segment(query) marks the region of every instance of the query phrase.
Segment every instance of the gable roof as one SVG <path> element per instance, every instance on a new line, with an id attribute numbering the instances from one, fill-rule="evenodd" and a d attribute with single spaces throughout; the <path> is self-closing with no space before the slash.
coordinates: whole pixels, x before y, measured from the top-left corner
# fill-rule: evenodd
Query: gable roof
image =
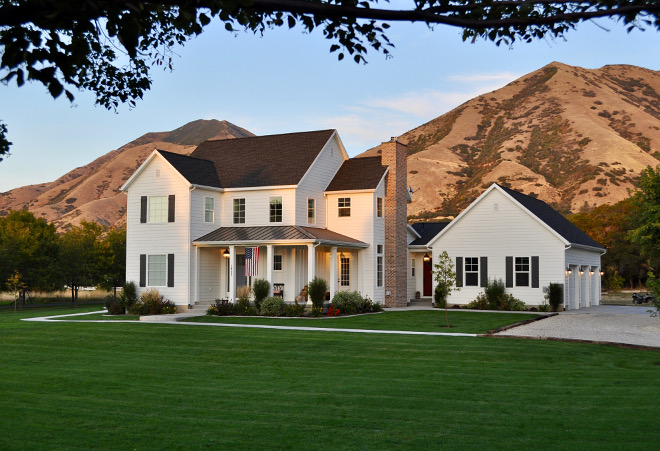
<path id="1" fill-rule="evenodd" d="M 521 207 L 567 244 L 582 246 L 603 250 L 606 249 L 590 237 L 553 208 L 544 202 L 535 198 L 494 183 L 444 228 L 434 237 L 429 241 L 429 245 L 436 240 L 450 229 L 491 191 L 497 189 Z"/>
<path id="2" fill-rule="evenodd" d="M 220 187 L 220 182 L 214 164 L 210 161 L 183 155 L 161 150 L 157 151 L 189 182 L 194 185 L 198 185 L 214 187 Z"/>
<path id="3" fill-rule="evenodd" d="M 496 186 L 514 199 L 535 216 L 570 243 L 580 245 L 597 248 L 604 249 L 602 246 L 549 205 L 540 200 L 503 186 L 497 184 Z"/>
<path id="4" fill-rule="evenodd" d="M 214 164 L 219 188 L 239 188 L 269 186 L 289 186 L 298 184 L 320 152 L 336 132 L 335 130 L 323 130 L 319 131 L 216 140 L 203 141 L 189 156 L 194 158 L 208 161 Z"/>
<path id="5" fill-rule="evenodd" d="M 414 223 L 410 226 L 416 231 L 420 238 L 418 238 L 409 243 L 409 246 L 418 246 L 427 245 L 429 241 L 433 238 L 449 224 L 449 222 L 423 222 L 419 223 Z"/>
<path id="6" fill-rule="evenodd" d="M 388 168 L 381 164 L 381 156 L 376 157 L 370 157 L 354 158 L 345 160 L 326 189 L 326 191 L 334 191 L 357 190 L 376 189 L 382 179 Z"/>

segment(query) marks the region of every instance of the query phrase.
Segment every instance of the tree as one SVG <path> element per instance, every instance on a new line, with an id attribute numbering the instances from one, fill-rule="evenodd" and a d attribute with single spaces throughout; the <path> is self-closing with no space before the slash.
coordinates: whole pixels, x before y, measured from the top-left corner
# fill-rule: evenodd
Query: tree
<path id="1" fill-rule="evenodd" d="M 640 173 L 637 189 L 632 198 L 632 200 L 639 209 L 634 219 L 635 228 L 629 232 L 629 236 L 632 241 L 640 246 L 642 255 L 648 259 L 648 264 L 655 274 L 660 273 L 660 222 L 660 165 L 655 168 L 648 167 Z"/>
<path id="2" fill-rule="evenodd" d="M 26 210 L 10 211 L 6 217 L 0 219 L 0 288 L 7 288 L 9 283 L 18 291 L 21 305 L 25 304 L 26 294 L 32 290 L 51 290 L 58 287 L 58 283 L 56 267 L 59 249 L 55 226 L 47 223 L 44 219 L 36 218 L 33 213 Z"/>
<path id="3" fill-rule="evenodd" d="M 80 226 L 72 227 L 60 236 L 60 255 L 59 268 L 62 279 L 71 289 L 72 301 L 77 307 L 79 287 L 84 286 L 96 285 L 100 281 L 99 266 L 97 262 L 97 242 L 104 231 L 99 224 L 82 220 Z"/>
<path id="4" fill-rule="evenodd" d="M 149 1 L 123 0 L 88 0 L 83 3 L 66 0 L 0 0 L 0 45 L 3 49 L 0 61 L 0 78 L 6 82 L 14 80 L 20 87 L 28 80 L 42 83 L 53 97 L 63 95 L 73 101 L 71 89 L 88 90 L 96 94 L 96 103 L 107 108 L 115 108 L 121 103 L 135 104 L 151 86 L 149 71 L 153 65 L 171 68 L 174 47 L 201 33 L 212 20 L 220 21 L 228 31 L 234 33 L 241 29 L 261 34 L 269 28 L 299 26 L 305 33 L 320 28 L 325 37 L 331 41 L 330 52 L 338 51 L 340 61 L 348 53 L 357 63 L 364 62 L 368 47 L 388 55 L 392 46 L 385 32 L 393 21 L 422 22 L 431 27 L 439 24 L 463 28 L 463 40 L 485 39 L 499 44 L 510 44 L 517 40 L 528 42 L 546 37 L 560 37 L 583 21 L 606 16 L 621 21 L 630 29 L 659 25 L 657 21 L 660 5 L 646 0 L 498 0 L 409 0 L 409 7 L 400 10 L 379 8 L 385 0 L 171 0 Z M 5 132 L 0 132 L 0 139 L 4 138 Z"/>
<path id="5" fill-rule="evenodd" d="M 437 306 L 444 305 L 446 316 L 447 327 L 449 327 L 447 305 L 447 299 L 452 291 L 460 291 L 460 287 L 457 286 L 456 281 L 456 275 L 454 263 L 445 250 L 438 256 L 438 262 L 434 266 L 435 280 L 437 284 L 435 290 L 435 300 Z"/>
<path id="6" fill-rule="evenodd" d="M 110 229 L 102 240 L 96 242 L 96 256 L 100 278 L 99 281 L 99 286 L 104 289 L 108 290 L 112 289 L 115 301 L 117 297 L 116 287 L 124 285 L 125 281 L 126 267 L 126 227 L 124 227 Z"/>

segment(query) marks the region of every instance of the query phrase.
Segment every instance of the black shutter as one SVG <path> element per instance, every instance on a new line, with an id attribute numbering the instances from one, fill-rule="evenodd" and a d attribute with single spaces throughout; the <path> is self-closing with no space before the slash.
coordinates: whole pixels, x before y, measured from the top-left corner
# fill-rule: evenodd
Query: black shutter
<path id="1" fill-rule="evenodd" d="M 141 206 L 140 223 L 146 223 L 147 221 L 147 196 L 141 196 Z"/>
<path id="2" fill-rule="evenodd" d="M 506 259 L 506 287 L 509 288 L 513 287 L 513 257 L 511 256 L 507 256 Z"/>
<path id="3" fill-rule="evenodd" d="M 139 286 L 141 287 L 145 287 L 146 285 L 146 254 L 140 254 L 140 275 Z"/>
<path id="4" fill-rule="evenodd" d="M 463 285 L 463 257 L 456 257 L 456 286 L 458 287 L 462 287 Z"/>
<path id="5" fill-rule="evenodd" d="M 174 254 L 168 254 L 167 273 L 167 286 L 170 287 L 174 287 Z"/>
<path id="6" fill-rule="evenodd" d="M 169 195 L 168 198 L 168 222 L 175 222 L 175 195 Z"/>
<path id="7" fill-rule="evenodd" d="M 486 287 L 488 283 L 488 258 L 486 257 L 480 257 L 480 286 L 482 287 Z"/>
<path id="8" fill-rule="evenodd" d="M 531 259 L 532 284 L 532 288 L 539 288 L 539 257 L 537 256 L 532 256 Z"/>

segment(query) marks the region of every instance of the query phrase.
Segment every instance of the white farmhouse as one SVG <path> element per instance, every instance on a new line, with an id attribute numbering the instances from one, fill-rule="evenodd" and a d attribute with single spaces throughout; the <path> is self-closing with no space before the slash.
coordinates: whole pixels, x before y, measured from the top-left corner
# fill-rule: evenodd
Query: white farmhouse
<path id="1" fill-rule="evenodd" d="M 250 284 L 257 278 L 267 279 L 275 293 L 290 303 L 302 295 L 308 282 L 318 275 L 329 283 L 329 296 L 340 290 L 355 290 L 377 302 L 393 306 L 405 306 L 407 301 L 406 270 L 407 253 L 406 230 L 406 203 L 410 199 L 406 186 L 406 148 L 394 139 L 381 145 L 381 156 L 349 159 L 336 130 L 323 131 L 206 141 L 188 156 L 155 150 L 121 188 L 127 195 L 127 280 L 137 282 L 140 292 L 155 287 L 168 299 L 176 303 L 179 311 L 217 299 L 235 300 L 237 287 Z"/>
<path id="2" fill-rule="evenodd" d="M 488 280 L 503 279 L 507 291 L 531 307 L 543 303 L 545 290 L 549 283 L 558 283 L 564 286 L 564 308 L 575 309 L 599 304 L 601 289 L 601 257 L 605 252 L 604 248 L 543 201 L 499 185 L 493 184 L 449 224 L 414 224 L 418 237 L 409 236 L 411 265 L 422 269 L 422 274 L 416 273 L 412 285 L 425 296 L 432 296 L 431 263 L 437 263 L 437 256 L 446 251 L 456 264 L 457 284 L 462 289 L 451 294 L 449 303 L 462 305 L 473 301 L 483 290 Z M 423 256 L 433 257 L 425 261 Z"/>

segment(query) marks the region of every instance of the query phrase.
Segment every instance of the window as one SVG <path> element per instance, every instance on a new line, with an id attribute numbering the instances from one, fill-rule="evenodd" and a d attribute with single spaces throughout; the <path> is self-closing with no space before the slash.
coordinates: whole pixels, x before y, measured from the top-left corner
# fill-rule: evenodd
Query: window
<path id="1" fill-rule="evenodd" d="M 465 286 L 478 286 L 479 278 L 479 259 L 476 257 L 465 257 Z"/>
<path id="2" fill-rule="evenodd" d="M 382 217 L 383 215 L 383 198 L 381 197 L 377 197 L 377 217 Z"/>
<path id="3" fill-rule="evenodd" d="M 415 261 L 414 257 L 411 261 L 411 276 L 414 277 L 415 277 Z"/>
<path id="4" fill-rule="evenodd" d="M 350 286 L 350 261 L 348 257 L 340 256 L 340 286 Z"/>
<path id="5" fill-rule="evenodd" d="M 310 224 L 315 224 L 315 199 L 311 198 L 307 198 L 307 223 Z"/>
<path id="6" fill-rule="evenodd" d="M 157 223 L 162 222 L 168 222 L 168 196 L 150 196 L 149 199 L 149 207 L 148 222 L 153 222 Z"/>
<path id="7" fill-rule="evenodd" d="M 148 255 L 147 266 L 147 280 L 148 286 L 156 287 L 161 286 L 166 286 L 166 274 L 167 276 L 166 267 L 166 255 Z"/>
<path id="8" fill-rule="evenodd" d="M 349 198 L 338 198 L 338 216 L 341 217 L 350 217 L 350 203 L 351 199 Z"/>
<path id="9" fill-rule="evenodd" d="M 270 197 L 270 222 L 282 222 L 282 197 L 278 196 L 276 197 Z"/>
<path id="10" fill-rule="evenodd" d="M 214 221 L 214 199 L 209 197 L 205 197 L 205 222 L 208 223 L 213 223 Z"/>
<path id="11" fill-rule="evenodd" d="M 245 198 L 233 199 L 233 224 L 241 224 L 245 223 Z"/>
<path id="12" fill-rule="evenodd" d="M 377 286 L 382 288 L 383 284 L 383 258 L 382 254 L 383 250 L 383 246 L 381 245 L 377 245 L 377 254 L 379 254 L 377 257 Z"/>
<path id="13" fill-rule="evenodd" d="M 273 258 L 273 269 L 276 271 L 281 271 L 282 269 L 282 255 L 274 255 Z"/>
<path id="14" fill-rule="evenodd" d="M 530 261 L 529 257 L 515 257 L 515 280 L 516 286 L 529 286 Z"/>

